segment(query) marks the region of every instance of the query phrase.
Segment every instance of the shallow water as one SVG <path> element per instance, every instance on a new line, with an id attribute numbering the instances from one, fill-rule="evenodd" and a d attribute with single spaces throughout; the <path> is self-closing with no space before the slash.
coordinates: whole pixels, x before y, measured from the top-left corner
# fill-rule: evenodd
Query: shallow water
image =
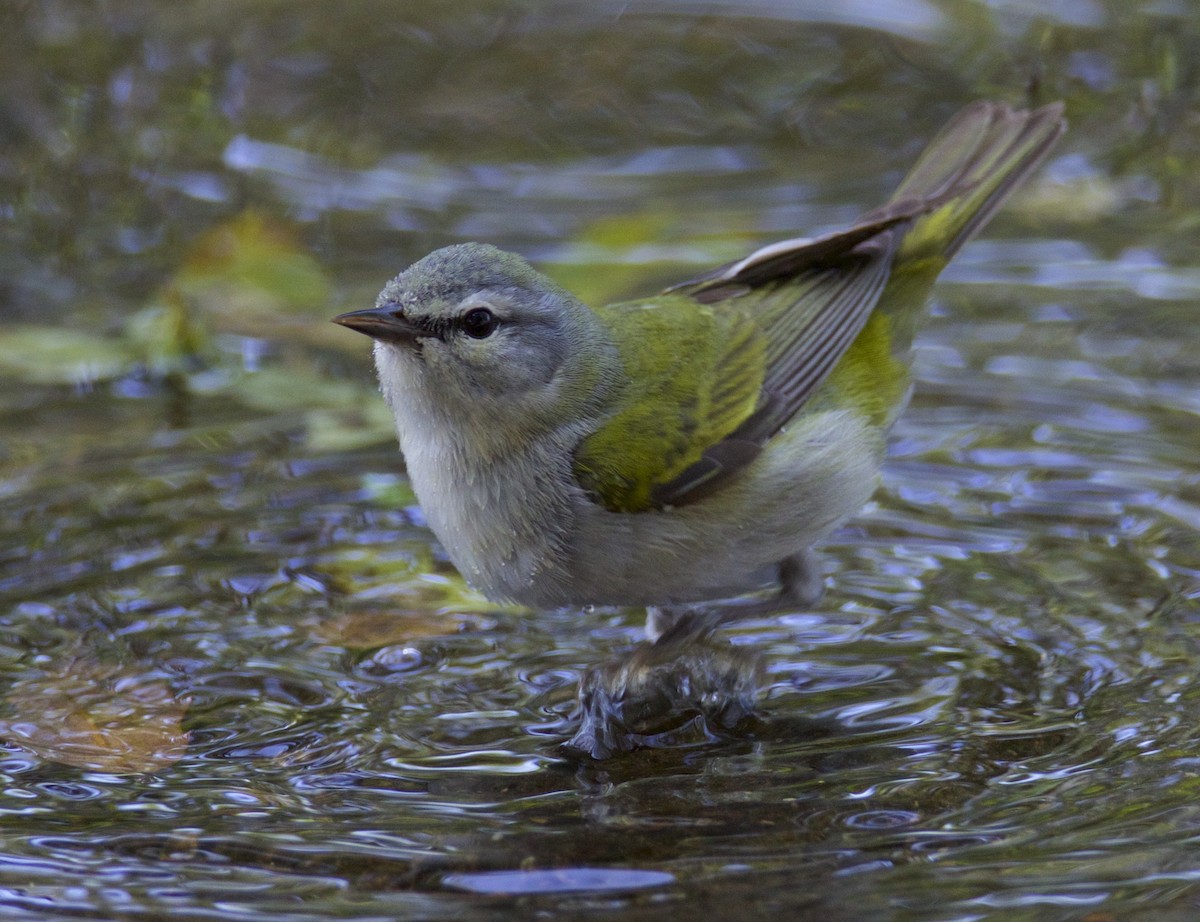
<path id="1" fill-rule="evenodd" d="M 325 5 L 28 6 L 4 15 L 0 364 L 0 914 L 11 919 L 338 919 L 774 915 L 828 920 L 1193 919 L 1200 908 L 1196 657 L 1200 655 L 1200 513 L 1196 102 L 1200 17 L 1185 4 L 992 2 L 663 3 L 344 4 L 335 18 Z M 465 587 L 424 525 L 373 386 L 366 342 L 325 320 L 370 302 L 384 280 L 434 246 L 476 238 L 521 251 L 592 301 L 648 291 L 782 236 L 830 230 L 877 203 L 948 114 L 976 97 L 1068 102 L 1071 131 L 1045 171 L 947 271 L 916 351 L 916 388 L 875 500 L 825 545 L 828 594 L 817 608 L 739 623 L 688 649 L 695 669 L 758 679 L 755 711 L 728 723 L 650 720 L 640 749 L 597 762 L 571 753 L 576 687 L 589 669 L 626 660 L 641 641 L 642 611 L 528 612 L 491 605 Z"/>

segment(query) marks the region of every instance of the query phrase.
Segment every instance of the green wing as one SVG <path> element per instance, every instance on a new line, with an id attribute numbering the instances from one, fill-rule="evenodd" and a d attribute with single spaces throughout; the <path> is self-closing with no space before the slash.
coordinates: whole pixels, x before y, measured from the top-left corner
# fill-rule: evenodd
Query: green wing
<path id="1" fill-rule="evenodd" d="M 662 505 L 655 492 L 687 471 L 707 449 L 723 443 L 758 407 L 764 379 L 767 345 L 759 327 L 741 313 L 715 309 L 684 296 L 664 295 L 649 300 L 612 305 L 596 311 L 609 329 L 625 362 L 626 384 L 620 402 L 622 408 L 576 449 L 574 468 L 577 480 L 609 509 L 628 512 L 640 511 Z"/>

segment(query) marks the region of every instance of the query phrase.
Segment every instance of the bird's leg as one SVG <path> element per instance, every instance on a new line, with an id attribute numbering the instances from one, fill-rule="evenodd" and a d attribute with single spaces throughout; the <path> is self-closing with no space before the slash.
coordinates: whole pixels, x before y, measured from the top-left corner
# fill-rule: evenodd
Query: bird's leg
<path id="1" fill-rule="evenodd" d="M 819 557 L 810 547 L 780 560 L 778 567 L 780 587 L 777 602 L 780 606 L 787 605 L 795 605 L 801 607 L 809 607 L 816 604 L 824 594 L 824 581 Z"/>
<path id="2" fill-rule="evenodd" d="M 710 631 L 721 624 L 736 620 L 770 615 L 792 608 L 807 608 L 819 601 L 824 592 L 824 584 L 819 557 L 809 548 L 788 556 L 777 564 L 779 587 L 777 593 L 767 598 L 723 601 L 710 605 L 696 605 L 673 607 L 648 606 L 645 630 L 648 639 L 656 643 L 666 635 L 673 635 L 682 630 Z"/>

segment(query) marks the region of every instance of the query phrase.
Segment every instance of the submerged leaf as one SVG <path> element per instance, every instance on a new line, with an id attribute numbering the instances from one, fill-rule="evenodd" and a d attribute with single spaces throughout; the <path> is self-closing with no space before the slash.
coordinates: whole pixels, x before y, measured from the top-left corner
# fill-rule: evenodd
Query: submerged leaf
<path id="1" fill-rule="evenodd" d="M 365 612 L 349 613 L 320 625 L 315 633 L 325 642 L 350 649 L 372 649 L 407 642 L 421 638 L 441 636 L 458 633 L 478 623 L 479 617 L 458 612 L 443 612 L 410 611 L 406 612 Z"/>
<path id="2" fill-rule="evenodd" d="M 10 687 L 3 703 L 10 716 L 0 720 L 0 737 L 45 759 L 84 769 L 116 773 L 140 773 L 162 769 L 181 759 L 190 740 L 181 725 L 188 703 L 178 697 L 164 680 L 80 657 L 57 663 L 22 677 Z"/>
<path id="3" fill-rule="evenodd" d="M 131 317 L 125 328 L 126 336 L 137 348 L 141 360 L 159 375 L 186 370 L 199 360 L 210 359 L 214 349 L 211 331 L 202 318 L 189 309 L 184 299 L 176 289 L 168 287 L 159 294 L 157 300 Z"/>
<path id="4" fill-rule="evenodd" d="M 329 283 L 318 262 L 302 248 L 302 244 L 292 229 L 280 221 L 253 210 L 249 210 L 197 238 L 190 248 L 184 265 L 173 281 L 182 293 L 203 309 L 232 317 L 249 313 L 276 312 L 287 314 L 326 307 L 330 297 Z"/>
<path id="5" fill-rule="evenodd" d="M 364 402 L 360 399 L 356 405 L 333 409 L 317 409 L 306 414 L 306 446 L 313 452 L 349 451 L 382 444 L 391 444 L 395 442 L 394 420 L 383 401 L 370 401 Z"/>
<path id="6" fill-rule="evenodd" d="M 126 333 L 139 346 L 145 361 L 159 373 L 186 370 L 189 363 L 206 356 L 212 350 L 212 330 L 273 338 L 289 328 L 297 313 L 329 312 L 330 286 L 324 270 L 287 225 L 251 209 L 203 234 L 193 242 L 179 270 L 157 292 L 148 306 L 130 321 Z"/>
<path id="7" fill-rule="evenodd" d="M 307 446 L 311 451 L 342 451 L 395 442 L 395 430 L 392 415 L 383 400 L 365 400 L 362 388 L 348 382 L 318 377 L 309 367 L 291 366 L 276 366 L 241 375 L 232 382 L 232 390 L 239 400 L 252 407 L 270 412 L 296 411 L 304 414 Z"/>
<path id="8" fill-rule="evenodd" d="M 120 342 L 111 338 L 83 331 L 51 326 L 17 325 L 0 329 L 0 375 L 15 378 L 30 384 L 76 384 L 113 378 L 122 374 L 133 360 L 131 352 Z"/>

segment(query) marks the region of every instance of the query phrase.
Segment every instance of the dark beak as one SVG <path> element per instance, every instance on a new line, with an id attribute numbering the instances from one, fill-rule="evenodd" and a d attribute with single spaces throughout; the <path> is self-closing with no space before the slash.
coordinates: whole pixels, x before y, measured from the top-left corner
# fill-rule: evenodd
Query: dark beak
<path id="1" fill-rule="evenodd" d="M 343 313 L 331 319 L 333 322 L 379 340 L 413 345 L 417 339 L 433 335 L 431 331 L 404 318 L 401 310 L 394 305 L 386 306 Z"/>

